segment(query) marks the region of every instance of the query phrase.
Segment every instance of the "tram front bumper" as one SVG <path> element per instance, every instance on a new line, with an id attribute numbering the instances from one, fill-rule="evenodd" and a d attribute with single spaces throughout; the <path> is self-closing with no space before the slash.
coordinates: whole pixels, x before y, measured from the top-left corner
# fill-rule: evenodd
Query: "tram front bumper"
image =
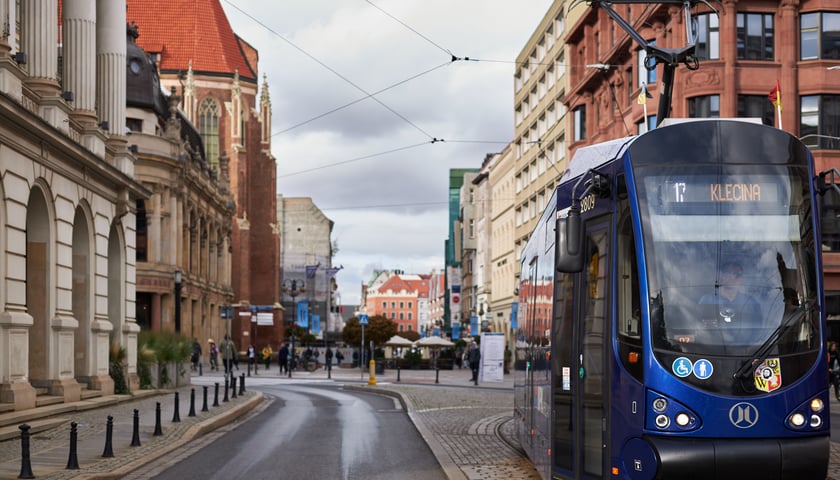
<path id="1" fill-rule="evenodd" d="M 812 437 L 765 439 L 713 439 L 669 438 L 657 436 L 647 436 L 630 440 L 625 446 L 623 453 L 624 470 L 634 480 L 670 479 L 735 480 L 755 479 L 770 480 L 805 480 L 826 478 L 829 455 L 829 435 Z M 653 462 L 658 468 L 651 468 Z"/>

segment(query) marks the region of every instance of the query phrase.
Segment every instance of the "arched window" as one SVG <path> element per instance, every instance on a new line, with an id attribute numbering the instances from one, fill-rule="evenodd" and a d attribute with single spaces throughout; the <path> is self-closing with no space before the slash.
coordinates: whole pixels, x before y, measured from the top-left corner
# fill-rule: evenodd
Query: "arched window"
<path id="1" fill-rule="evenodd" d="M 199 112 L 199 132 L 203 140 L 205 151 L 209 164 L 213 167 L 218 168 L 219 146 L 219 110 L 217 102 L 213 99 L 208 97 L 202 101 Z"/>

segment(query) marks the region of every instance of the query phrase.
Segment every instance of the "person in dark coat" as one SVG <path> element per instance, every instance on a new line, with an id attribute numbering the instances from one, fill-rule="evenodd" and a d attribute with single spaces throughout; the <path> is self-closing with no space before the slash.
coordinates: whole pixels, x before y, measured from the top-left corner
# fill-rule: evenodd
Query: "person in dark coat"
<path id="1" fill-rule="evenodd" d="M 281 374 L 289 372 L 289 346 L 284 342 L 278 352 L 278 359 L 279 369 Z"/>
<path id="2" fill-rule="evenodd" d="M 833 387 L 835 396 L 836 399 L 840 400 L 840 351 L 838 351 L 838 346 L 837 342 L 831 342 L 829 346 L 828 358 L 829 366 L 829 376 L 830 382 Z"/>
<path id="3" fill-rule="evenodd" d="M 472 376 L 471 381 L 476 382 L 478 378 L 480 362 L 480 356 L 481 356 L 479 347 L 475 342 L 471 343 L 471 344 L 468 356 L 468 362 L 472 372 Z"/>
<path id="4" fill-rule="evenodd" d="M 333 352 L 331 348 L 327 347 L 325 354 L 325 359 L 327 367 L 327 368 L 331 368 L 333 357 Z"/>

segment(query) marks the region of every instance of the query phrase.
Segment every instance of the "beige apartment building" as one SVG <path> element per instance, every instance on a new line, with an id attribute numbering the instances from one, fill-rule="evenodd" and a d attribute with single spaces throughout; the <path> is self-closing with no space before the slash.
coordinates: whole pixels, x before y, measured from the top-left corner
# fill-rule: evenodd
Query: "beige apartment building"
<path id="1" fill-rule="evenodd" d="M 566 25 L 576 23 L 578 18 L 586 9 L 581 6 L 566 13 L 569 2 L 558 0 L 552 4 L 517 58 L 517 70 L 514 75 L 514 114 L 515 136 L 511 146 L 513 161 L 514 191 L 514 238 L 515 280 L 518 280 L 519 268 L 518 261 L 522 249 L 535 226 L 567 164 L 567 108 L 562 101 L 568 89 L 567 80 Z"/>
<path id="2" fill-rule="evenodd" d="M 491 161 L 492 174 L 488 178 L 491 203 L 489 207 L 490 227 L 489 238 L 490 250 L 487 277 L 491 285 L 488 291 L 489 301 L 489 309 L 492 313 L 493 332 L 510 332 L 511 324 L 512 303 L 517 301 L 515 275 L 518 270 L 518 260 L 514 253 L 515 229 L 514 206 L 515 193 L 514 178 L 514 161 L 511 147 L 507 146 L 501 153 L 496 153 Z"/>

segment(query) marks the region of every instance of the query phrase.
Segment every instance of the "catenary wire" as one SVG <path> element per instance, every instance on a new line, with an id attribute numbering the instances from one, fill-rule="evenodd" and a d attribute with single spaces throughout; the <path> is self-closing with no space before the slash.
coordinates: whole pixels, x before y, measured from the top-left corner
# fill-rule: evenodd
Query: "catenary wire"
<path id="1" fill-rule="evenodd" d="M 371 98 L 379 104 L 429 138 L 435 138 L 416 124 L 371 94 L 348 78 L 305 50 L 289 40 L 273 29 L 229 0 L 223 0 L 230 6 L 285 42 L 289 45 L 320 65 L 347 83 Z"/>

